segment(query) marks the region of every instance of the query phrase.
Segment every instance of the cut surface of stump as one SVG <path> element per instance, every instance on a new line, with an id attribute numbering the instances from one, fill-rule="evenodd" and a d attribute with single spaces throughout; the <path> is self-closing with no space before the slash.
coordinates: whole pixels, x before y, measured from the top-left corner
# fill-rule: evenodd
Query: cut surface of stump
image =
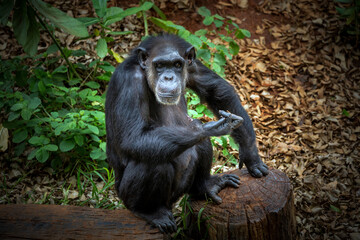
<path id="1" fill-rule="evenodd" d="M 193 212 L 190 222 L 191 226 L 190 234 L 196 238 L 204 238 L 205 235 L 207 239 L 248 239 L 257 240 L 261 239 L 288 240 L 295 239 L 295 234 L 296 230 L 295 223 L 295 216 L 291 183 L 286 174 L 278 170 L 270 169 L 267 177 L 255 178 L 250 175 L 246 169 L 241 170 L 237 169 L 223 174 L 235 174 L 239 176 L 241 183 L 238 189 L 228 187 L 222 190 L 219 194 L 223 201 L 220 205 L 203 201 L 191 201 L 191 205 Z M 201 210 L 202 223 L 200 225 L 200 233 L 197 226 L 198 222 L 198 215 Z"/>
<path id="2" fill-rule="evenodd" d="M 145 239 L 149 240 L 158 239 L 166 239 L 166 236 L 159 232 L 158 228 L 153 228 L 143 220 L 133 215 L 129 210 L 123 209 L 114 210 L 98 209 L 93 209 L 88 207 L 49 205 L 18 204 L 20 205 L 0 205 L 0 239 L 133 239 Z"/>

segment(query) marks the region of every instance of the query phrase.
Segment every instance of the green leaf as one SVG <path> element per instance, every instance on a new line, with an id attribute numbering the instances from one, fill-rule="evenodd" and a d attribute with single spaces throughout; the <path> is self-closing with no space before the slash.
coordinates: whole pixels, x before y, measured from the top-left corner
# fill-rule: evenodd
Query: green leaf
<path id="1" fill-rule="evenodd" d="M 2 25 L 6 25 L 11 12 L 14 6 L 15 2 L 14 0 L 4 0 L 1 2 L 0 9 L 0 22 Z"/>
<path id="2" fill-rule="evenodd" d="M 51 140 L 43 135 L 40 136 L 34 136 L 29 139 L 28 142 L 33 145 L 45 145 L 49 143 L 50 141 Z"/>
<path id="3" fill-rule="evenodd" d="M 215 14 L 214 17 L 222 21 L 226 19 L 225 18 L 217 14 Z"/>
<path id="4" fill-rule="evenodd" d="M 38 44 L 40 39 L 39 26 L 35 18 L 35 14 L 33 9 L 29 7 L 28 10 L 29 27 L 27 33 L 27 39 L 25 45 L 23 45 L 24 49 L 24 51 L 30 55 L 30 56 L 34 56 L 37 52 Z"/>
<path id="5" fill-rule="evenodd" d="M 97 127 L 90 124 L 87 124 L 87 126 L 91 132 L 92 132 L 97 135 L 99 134 L 99 129 Z"/>
<path id="6" fill-rule="evenodd" d="M 115 32 L 113 31 L 109 31 L 111 32 L 106 32 L 112 35 L 125 35 L 134 33 L 134 31 L 124 31 L 120 32 L 116 31 Z"/>
<path id="7" fill-rule="evenodd" d="M 245 36 L 249 38 L 251 37 L 251 34 L 248 30 L 244 29 L 240 29 L 240 30 L 243 34 Z"/>
<path id="8" fill-rule="evenodd" d="M 345 109 L 343 109 L 342 112 L 343 115 L 347 117 L 351 116 L 350 115 L 349 112 Z"/>
<path id="9" fill-rule="evenodd" d="M 27 159 L 30 160 L 34 158 L 38 150 L 38 148 L 36 148 L 32 151 L 31 152 L 28 156 Z"/>
<path id="10" fill-rule="evenodd" d="M 27 129 L 22 129 L 24 130 L 19 131 L 14 134 L 12 142 L 13 141 L 15 143 L 20 143 L 24 141 L 27 137 L 28 136 L 28 132 Z"/>
<path id="11" fill-rule="evenodd" d="M 37 150 L 36 155 L 37 160 L 41 163 L 47 162 L 46 161 L 49 157 L 49 152 L 45 149 L 43 148 L 41 148 Z"/>
<path id="12" fill-rule="evenodd" d="M 207 16 L 209 17 L 205 17 L 204 21 L 203 19 L 203 24 L 207 26 L 211 25 L 214 21 L 214 17 L 212 16 Z"/>
<path id="13" fill-rule="evenodd" d="M 166 20 L 167 19 L 165 14 L 161 11 L 159 7 L 158 7 L 154 4 L 152 7 L 155 11 L 160 17 L 161 19 Z"/>
<path id="14" fill-rule="evenodd" d="M 210 61 L 211 57 L 211 53 L 209 49 L 198 49 L 197 52 L 197 58 L 201 58 L 205 61 L 207 62 Z"/>
<path id="15" fill-rule="evenodd" d="M 34 97 L 30 99 L 29 103 L 28 108 L 33 110 L 37 108 L 41 103 L 41 102 L 40 98 L 36 97 Z"/>
<path id="16" fill-rule="evenodd" d="M 201 29 L 199 30 L 194 33 L 195 35 L 200 37 L 201 36 L 205 36 L 203 35 L 207 34 L 208 31 L 205 29 Z"/>
<path id="17" fill-rule="evenodd" d="M 107 48 L 107 44 L 105 39 L 101 38 L 100 38 L 97 43 L 96 50 L 97 54 L 100 58 L 104 58 L 106 55 L 108 50 Z"/>
<path id="18" fill-rule="evenodd" d="M 83 24 L 87 27 L 89 26 L 97 23 L 101 21 L 100 20 L 99 18 L 89 17 L 80 17 L 82 18 L 77 18 L 77 20 L 78 20 L 83 23 L 85 23 Z"/>
<path id="19" fill-rule="evenodd" d="M 100 158 L 101 154 L 101 149 L 97 148 L 96 148 L 92 150 L 90 154 L 90 157 L 95 160 Z"/>
<path id="20" fill-rule="evenodd" d="M 202 105 L 198 105 L 196 108 L 197 113 L 203 113 L 203 111 L 207 108 L 205 106 L 201 104 Z"/>
<path id="21" fill-rule="evenodd" d="M 231 147 L 232 148 L 238 151 L 239 150 L 239 146 L 238 145 L 232 137 L 229 137 L 229 143 Z"/>
<path id="22" fill-rule="evenodd" d="M 62 65 L 58 67 L 52 72 L 52 74 L 61 73 L 67 73 L 68 69 L 67 66 Z"/>
<path id="23" fill-rule="evenodd" d="M 153 5 L 153 3 L 151 2 L 145 2 L 139 7 L 137 7 L 129 8 L 117 14 L 107 17 L 107 18 L 104 23 L 105 26 L 107 26 L 118 21 L 122 20 L 124 17 L 132 15 L 137 13 L 141 11 L 146 11 L 150 9 Z"/>
<path id="24" fill-rule="evenodd" d="M 20 113 L 10 112 L 8 119 L 9 123 L 10 122 L 16 119 L 20 116 Z"/>
<path id="25" fill-rule="evenodd" d="M 32 111 L 31 110 L 27 108 L 23 108 L 21 112 L 21 117 L 25 120 L 30 120 L 32 113 Z"/>
<path id="26" fill-rule="evenodd" d="M 101 142 L 99 146 L 105 153 L 106 151 L 106 142 Z"/>
<path id="27" fill-rule="evenodd" d="M 61 141 L 60 146 L 60 150 L 63 152 L 67 152 L 71 150 L 75 147 L 75 144 L 74 139 L 67 139 L 69 140 L 65 140 Z"/>
<path id="28" fill-rule="evenodd" d="M 53 144 L 50 144 L 46 145 L 42 148 L 48 151 L 57 151 L 58 150 L 58 146 Z"/>
<path id="29" fill-rule="evenodd" d="M 89 81 L 91 82 L 87 82 L 85 85 L 91 88 L 96 89 L 100 88 L 100 84 L 94 81 Z"/>
<path id="30" fill-rule="evenodd" d="M 45 85 L 43 81 L 39 81 L 38 84 L 38 88 L 41 94 L 44 95 L 46 94 L 46 89 Z"/>
<path id="31" fill-rule="evenodd" d="M 226 64 L 226 60 L 224 55 L 223 54 L 215 53 L 214 58 L 214 62 L 220 65 L 221 66 L 225 65 Z"/>
<path id="32" fill-rule="evenodd" d="M 330 205 L 330 208 L 332 211 L 339 212 L 340 214 L 341 210 L 340 209 L 332 205 Z"/>
<path id="33" fill-rule="evenodd" d="M 11 108 L 10 107 L 11 111 L 17 111 L 23 108 L 24 106 L 24 104 L 22 103 L 18 103 L 14 104 Z"/>
<path id="34" fill-rule="evenodd" d="M 23 46 L 26 44 L 27 40 L 27 33 L 29 25 L 29 21 L 28 19 L 26 1 L 16 1 L 12 23 L 14 34 L 18 42 Z"/>
<path id="35" fill-rule="evenodd" d="M 84 136 L 82 135 L 75 135 L 74 138 L 75 141 L 78 146 L 82 146 L 84 143 Z"/>
<path id="36" fill-rule="evenodd" d="M 67 15 L 67 14 L 55 8 L 48 4 L 43 2 L 40 0 L 29 0 L 34 7 L 44 16 L 52 22 L 53 24 L 67 32 L 73 35 L 80 37 L 88 37 L 89 35 L 87 29 L 84 24 L 80 21 Z"/>
<path id="37" fill-rule="evenodd" d="M 215 18 L 214 23 L 217 28 L 220 28 L 223 24 L 223 22 L 219 20 L 216 20 Z"/>
<path id="38" fill-rule="evenodd" d="M 107 0 L 92 0 L 95 11 L 97 15 L 101 18 L 105 15 L 107 7 Z"/>
<path id="39" fill-rule="evenodd" d="M 236 55 L 239 53 L 240 48 L 238 44 L 236 42 L 232 41 L 229 43 L 230 49 L 230 53 L 235 56 Z"/>
<path id="40" fill-rule="evenodd" d="M 201 7 L 197 9 L 199 10 L 197 11 L 198 13 L 199 14 L 204 17 L 208 17 L 211 16 L 211 11 L 204 6 Z"/>
<path id="41" fill-rule="evenodd" d="M 218 64 L 214 62 L 212 65 L 212 69 L 217 73 L 221 72 L 221 68 Z"/>

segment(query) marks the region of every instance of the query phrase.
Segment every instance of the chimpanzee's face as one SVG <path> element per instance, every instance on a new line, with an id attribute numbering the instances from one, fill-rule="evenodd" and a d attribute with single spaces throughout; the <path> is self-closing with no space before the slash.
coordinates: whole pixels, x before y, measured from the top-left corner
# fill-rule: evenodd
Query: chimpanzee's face
<path id="1" fill-rule="evenodd" d="M 145 70 L 148 83 L 156 98 L 159 103 L 167 105 L 174 105 L 178 103 L 185 88 L 188 76 L 188 67 L 192 62 L 195 57 L 195 52 L 192 46 L 184 53 L 180 54 L 178 49 L 171 45 L 160 46 L 148 52 L 142 48 L 138 48 L 138 58 L 140 66 Z"/>
<path id="2" fill-rule="evenodd" d="M 178 103 L 183 92 L 184 91 L 187 79 L 187 72 L 185 59 L 180 55 L 176 49 L 170 48 L 166 48 L 160 50 L 152 59 L 150 56 L 151 66 L 148 70 L 148 80 L 149 84 L 152 88 L 158 102 L 162 104 L 171 105 Z"/>

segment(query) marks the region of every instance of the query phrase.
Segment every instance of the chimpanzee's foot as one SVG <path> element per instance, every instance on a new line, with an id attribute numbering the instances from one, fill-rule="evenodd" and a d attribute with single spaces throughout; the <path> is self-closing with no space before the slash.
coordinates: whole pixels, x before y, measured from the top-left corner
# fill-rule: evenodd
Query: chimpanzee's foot
<path id="1" fill-rule="evenodd" d="M 207 192 L 206 190 L 206 195 L 214 201 L 215 203 L 220 204 L 223 200 L 217 195 L 221 190 L 227 186 L 232 186 L 230 187 L 238 188 L 240 184 L 240 180 L 238 176 L 233 174 L 224 174 L 226 175 L 218 176 L 212 176 L 212 178 L 206 182 Z"/>
<path id="2" fill-rule="evenodd" d="M 151 214 L 147 214 L 141 213 L 136 212 L 135 214 L 143 218 L 153 226 L 159 228 L 160 231 L 167 234 L 172 234 L 170 233 L 176 232 L 177 228 L 175 221 L 175 220 L 171 211 L 165 208 L 160 208 L 159 210 Z"/>
<path id="3" fill-rule="evenodd" d="M 251 176 L 259 178 L 263 176 L 265 176 L 269 174 L 268 166 L 261 161 L 259 163 L 253 164 L 246 164 L 248 170 Z"/>

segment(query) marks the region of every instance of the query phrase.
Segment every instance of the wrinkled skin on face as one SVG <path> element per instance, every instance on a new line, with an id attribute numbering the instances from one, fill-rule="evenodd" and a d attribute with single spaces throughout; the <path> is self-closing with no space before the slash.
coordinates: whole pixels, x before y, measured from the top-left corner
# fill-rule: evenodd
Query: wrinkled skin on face
<path id="1" fill-rule="evenodd" d="M 138 53 L 138 57 L 141 67 L 146 71 L 147 81 L 158 102 L 165 105 L 174 105 L 178 104 L 181 96 L 184 92 L 188 77 L 188 67 L 192 62 L 195 54 L 193 46 L 188 49 L 183 56 L 176 49 L 171 46 L 162 46 L 153 50 L 149 54 L 145 49 L 139 48 Z"/>

